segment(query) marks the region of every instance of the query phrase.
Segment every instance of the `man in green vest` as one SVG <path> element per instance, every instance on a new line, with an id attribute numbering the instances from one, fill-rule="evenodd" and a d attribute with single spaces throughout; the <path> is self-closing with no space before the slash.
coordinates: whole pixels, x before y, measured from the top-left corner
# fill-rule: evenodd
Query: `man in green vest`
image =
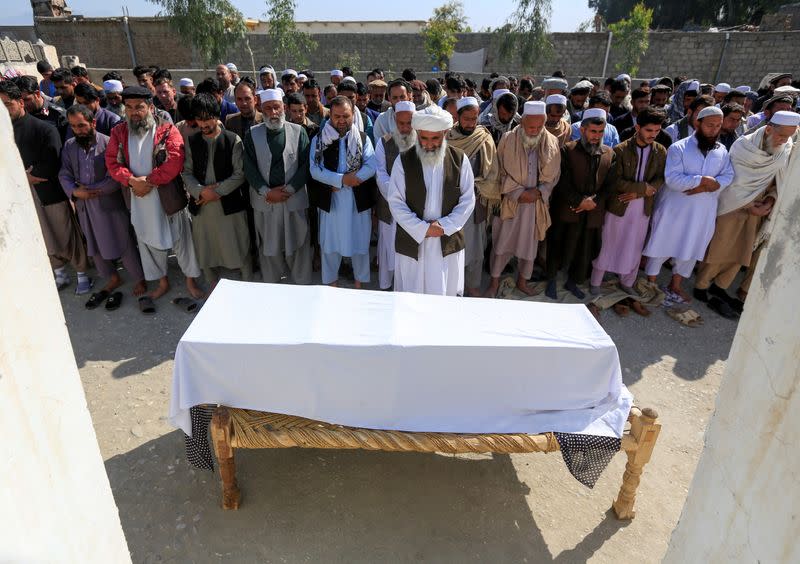
<path id="1" fill-rule="evenodd" d="M 468 158 L 461 150 L 448 146 L 445 136 L 453 125 L 452 115 L 437 106 L 432 105 L 413 114 L 412 126 L 418 134 L 415 147 L 400 154 L 393 166 L 390 182 L 388 204 L 397 225 L 395 244 L 395 291 L 402 291 L 449 296 L 464 295 L 465 249 L 463 229 L 475 206 L 474 175 Z"/>

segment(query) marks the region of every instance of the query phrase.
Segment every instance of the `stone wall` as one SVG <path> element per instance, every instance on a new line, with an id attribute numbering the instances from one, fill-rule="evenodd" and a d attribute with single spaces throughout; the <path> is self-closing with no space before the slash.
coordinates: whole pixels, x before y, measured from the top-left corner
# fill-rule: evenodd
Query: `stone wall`
<path id="1" fill-rule="evenodd" d="M 725 50 L 719 81 L 756 86 L 766 72 L 791 71 L 796 67 L 796 54 L 800 46 L 800 31 L 781 32 L 730 32 L 726 47 L 726 33 L 690 32 L 651 32 L 650 47 L 640 66 L 639 77 L 647 78 L 685 74 L 710 82 L 716 80 L 723 46 Z M 318 47 L 306 56 L 312 69 L 324 72 L 336 66 L 345 54 L 357 54 L 362 71 L 379 66 L 394 74 L 409 66 L 419 71 L 430 70 L 430 63 L 422 44 L 414 34 L 332 34 L 314 34 Z M 522 68 L 517 57 L 508 62 L 500 62 L 494 35 L 485 33 L 460 34 L 456 50 L 464 53 L 486 47 L 486 73 L 496 70 L 504 73 L 544 75 L 561 68 L 569 77 L 601 76 L 608 37 L 606 33 L 554 33 L 551 38 L 555 47 L 552 57 L 538 62 L 533 68 Z M 55 45 L 62 54 L 76 54 L 88 67 L 104 69 L 131 69 L 132 63 L 121 18 L 92 18 L 77 20 L 58 18 L 37 18 L 37 30 L 43 41 Z M 173 69 L 202 69 L 203 63 L 189 45 L 177 38 L 164 21 L 157 18 L 130 18 L 130 29 L 138 64 L 156 64 Z M 302 66 L 293 61 L 275 61 L 268 35 L 253 33 L 248 36 L 257 67 L 270 62 L 277 68 Z M 233 49 L 227 58 L 245 71 L 252 68 L 249 54 L 243 44 Z M 619 53 L 612 45 L 606 75 L 615 74 Z"/>
<path id="2" fill-rule="evenodd" d="M 41 60 L 45 60 L 54 66 L 59 66 L 57 51 L 53 46 L 39 43 L 33 43 L 27 40 L 13 39 L 7 35 L 0 34 L 0 74 L 5 74 L 8 70 L 36 76 L 41 78 L 36 70 L 36 63 Z"/>

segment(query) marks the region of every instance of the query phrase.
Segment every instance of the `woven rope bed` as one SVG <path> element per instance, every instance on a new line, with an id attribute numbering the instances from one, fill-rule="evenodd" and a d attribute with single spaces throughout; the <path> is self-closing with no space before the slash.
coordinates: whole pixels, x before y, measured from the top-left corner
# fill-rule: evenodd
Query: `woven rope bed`
<path id="1" fill-rule="evenodd" d="M 219 465 L 223 491 L 222 502 L 223 509 L 239 509 L 241 494 L 235 474 L 234 449 L 284 448 L 355 449 L 408 452 L 435 452 L 452 454 L 473 453 L 492 453 L 503 454 L 540 452 L 546 453 L 559 451 L 559 445 L 553 433 L 532 435 L 522 434 L 464 434 L 400 432 L 347 427 L 312 420 L 299 417 L 219 406 L 214 409 L 211 425 L 212 442 Z M 621 440 L 621 450 L 626 452 L 628 459 L 618 497 L 613 503 L 613 508 L 618 519 L 631 519 L 635 517 L 634 506 L 636 493 L 644 465 L 649 461 L 661 427 L 654 410 L 633 407 L 628 417 L 629 427 Z"/>

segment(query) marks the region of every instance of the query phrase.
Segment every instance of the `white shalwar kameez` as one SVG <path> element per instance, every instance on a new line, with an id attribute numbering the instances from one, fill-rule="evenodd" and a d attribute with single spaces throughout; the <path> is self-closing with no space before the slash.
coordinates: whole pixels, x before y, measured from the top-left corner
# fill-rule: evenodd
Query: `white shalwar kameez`
<path id="1" fill-rule="evenodd" d="M 387 224 L 382 221 L 378 220 L 378 238 L 377 257 L 379 269 L 379 287 L 384 290 L 391 287 L 393 283 L 395 264 L 395 247 L 396 223 L 393 217 L 391 223 Z M 376 144 L 375 152 L 376 164 L 376 182 L 381 195 L 388 201 L 390 178 L 387 168 L 384 140 L 380 137 Z"/>

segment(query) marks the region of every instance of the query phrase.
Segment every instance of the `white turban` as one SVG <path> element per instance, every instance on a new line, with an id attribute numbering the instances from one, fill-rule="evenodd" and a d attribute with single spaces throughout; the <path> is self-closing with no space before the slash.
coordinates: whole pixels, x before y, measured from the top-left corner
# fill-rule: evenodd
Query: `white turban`
<path id="1" fill-rule="evenodd" d="M 727 83 L 719 83 L 714 87 L 714 91 L 717 92 L 724 93 L 728 93 L 732 90 L 731 86 Z"/>
<path id="2" fill-rule="evenodd" d="M 566 106 L 567 100 L 564 95 L 557 94 L 553 94 L 546 98 L 546 104 L 549 105 L 554 104 L 559 105 Z"/>
<path id="3" fill-rule="evenodd" d="M 430 131 L 434 132 L 450 130 L 453 126 L 453 119 L 451 114 L 434 105 L 431 105 L 422 110 L 415 112 L 412 118 L 412 127 L 416 130 Z"/>
<path id="4" fill-rule="evenodd" d="M 103 86 L 105 92 L 108 93 L 117 92 L 121 93 L 123 89 L 122 84 L 119 80 L 110 80 L 104 81 Z"/>
<path id="5" fill-rule="evenodd" d="M 463 97 L 456 102 L 457 110 L 462 110 L 460 109 L 470 106 L 480 107 L 478 101 L 475 97 Z"/>
<path id="6" fill-rule="evenodd" d="M 706 107 L 701 110 L 700 111 L 697 116 L 697 119 L 700 120 L 710 116 L 718 116 L 722 117 L 724 115 L 722 111 L 719 107 L 713 106 L 709 106 L 711 107 Z"/>
<path id="7" fill-rule="evenodd" d="M 259 92 L 259 97 L 262 104 L 269 101 L 283 101 L 284 94 L 282 90 L 276 89 L 267 89 Z"/>
<path id="8" fill-rule="evenodd" d="M 288 76 L 298 77 L 298 72 L 293 69 L 286 69 L 282 72 L 281 77 Z"/>
<path id="9" fill-rule="evenodd" d="M 335 76 L 342 77 L 344 76 L 343 71 L 336 69 L 332 70 L 331 69 L 330 76 Z"/>
<path id="10" fill-rule="evenodd" d="M 415 104 L 410 101 L 400 101 L 395 104 L 394 109 L 395 113 L 408 111 L 413 112 L 416 110 Z"/>
<path id="11" fill-rule="evenodd" d="M 529 101 L 524 103 L 523 110 L 523 116 L 530 115 L 546 115 L 546 106 L 544 102 L 540 101 Z"/>

